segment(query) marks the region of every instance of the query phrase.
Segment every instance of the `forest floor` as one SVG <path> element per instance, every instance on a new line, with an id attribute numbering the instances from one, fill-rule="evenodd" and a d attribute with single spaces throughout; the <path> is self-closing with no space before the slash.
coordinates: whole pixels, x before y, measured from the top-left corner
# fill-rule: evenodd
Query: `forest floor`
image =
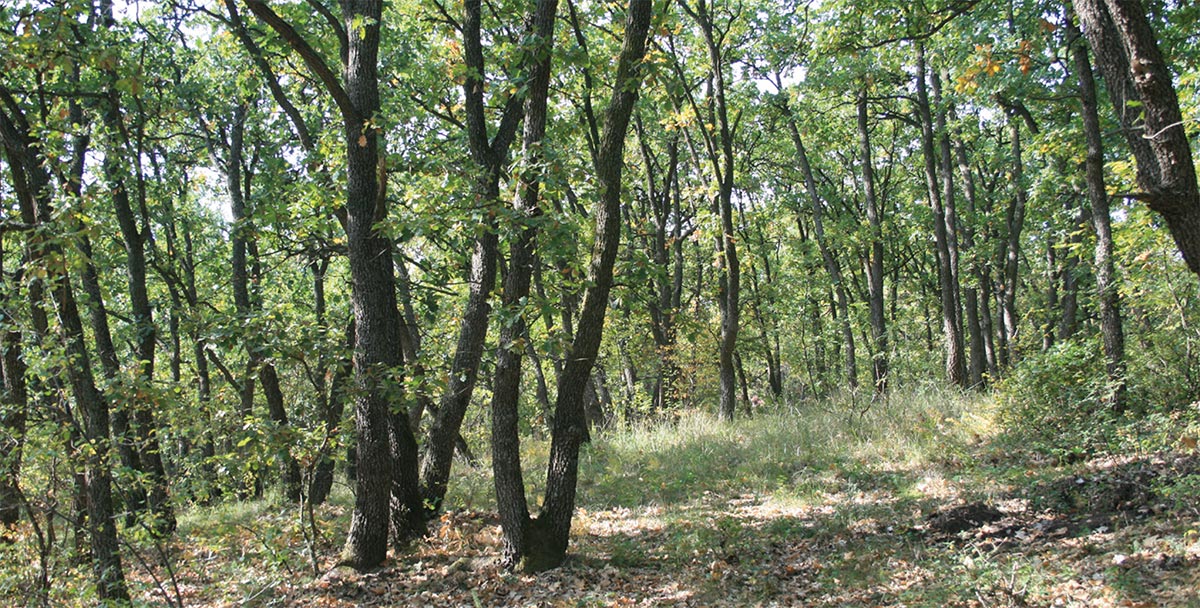
<path id="1" fill-rule="evenodd" d="M 463 472 L 447 501 L 453 507 L 431 526 L 430 536 L 366 575 L 334 566 L 350 500 L 345 496 L 317 512 L 318 543 L 306 544 L 296 508 L 266 501 L 221 507 L 185 516 L 174 552 L 177 586 L 166 584 L 167 595 L 194 606 L 978 606 L 1200 606 L 1200 459 L 1189 436 L 1175 450 L 1100 456 L 1065 464 L 1027 450 L 996 432 L 986 401 L 917 396 L 857 410 L 829 405 L 761 415 L 728 425 L 700 415 L 603 434 L 583 453 L 579 504 L 566 566 L 538 575 L 503 572 L 497 565 L 501 534 L 489 503 L 490 477 L 486 469 Z M 525 441 L 531 497 L 541 496 L 538 478 L 548 448 L 544 441 Z M 141 570 L 136 571 L 147 603 L 163 603 L 163 591 Z"/>

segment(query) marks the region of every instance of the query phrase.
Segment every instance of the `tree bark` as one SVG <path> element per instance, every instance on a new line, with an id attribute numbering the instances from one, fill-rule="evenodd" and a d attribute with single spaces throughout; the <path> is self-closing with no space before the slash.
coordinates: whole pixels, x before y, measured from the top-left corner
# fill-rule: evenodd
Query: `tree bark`
<path id="1" fill-rule="evenodd" d="M 505 309 L 514 315 L 512 321 L 501 328 L 497 353 L 492 402 L 493 473 L 500 521 L 504 537 L 502 561 L 509 567 L 515 566 L 525 553 L 531 524 L 524 488 L 519 449 L 518 410 L 523 352 L 522 341 L 527 334 L 527 322 L 522 306 L 530 291 L 536 258 L 534 250 L 537 231 L 536 219 L 541 213 L 540 200 L 542 145 L 547 120 L 549 85 L 552 65 L 554 26 L 558 5 L 557 0 L 538 0 L 531 17 L 532 37 L 537 49 L 530 54 L 538 58 L 529 67 L 528 95 L 525 101 L 524 153 L 527 167 L 519 176 L 517 197 L 513 204 L 519 231 L 510 245 L 509 262 L 502 301 Z M 471 27 L 477 35 L 479 0 L 469 0 L 467 4 Z M 557 408 L 554 415 L 556 429 L 561 413 Z"/>
<path id="2" fill-rule="evenodd" d="M 961 386 L 966 385 L 964 347 L 956 268 L 957 256 L 953 246 L 955 227 L 946 203 L 953 200 L 954 193 L 952 175 L 950 171 L 950 151 L 944 138 L 941 157 L 936 152 L 935 131 L 927 84 L 928 72 L 923 41 L 916 44 L 917 61 L 916 103 L 919 122 L 921 126 L 921 137 L 928 197 L 933 216 L 939 297 L 941 306 L 946 378 L 952 385 Z M 945 136 L 945 109 L 939 107 L 937 128 Z M 934 85 L 934 101 L 940 101 L 940 86 Z M 938 162 L 942 162 L 942 184 L 939 183 Z"/>
<path id="3" fill-rule="evenodd" d="M 1111 212 L 1104 177 L 1103 138 L 1099 119 L 1098 98 L 1092 67 L 1085 48 L 1079 39 L 1080 34 L 1070 15 L 1067 21 L 1068 35 L 1073 38 L 1072 55 L 1079 83 L 1082 122 L 1087 148 L 1085 160 L 1085 176 L 1093 230 L 1096 236 L 1094 263 L 1101 333 L 1111 393 L 1111 407 L 1119 414 L 1125 407 L 1125 377 L 1124 330 L 1121 316 L 1119 292 L 1113 258 L 1115 249 L 1111 223 Z"/>
<path id="4" fill-rule="evenodd" d="M 1184 121 L 1168 64 L 1163 56 L 1145 10 L 1139 0 L 1074 0 L 1074 6 L 1084 26 L 1084 31 L 1096 55 L 1097 62 L 1106 79 L 1109 92 L 1137 162 L 1137 180 L 1142 191 L 1139 195 L 1151 209 L 1162 215 L 1189 269 L 1200 276 L 1200 193 Z M 1130 101 L 1140 102 L 1140 106 L 1130 111 Z"/>
<path id="5" fill-rule="evenodd" d="M 857 94 L 857 126 L 859 139 L 866 210 L 871 237 L 867 265 L 869 316 L 873 343 L 872 366 L 875 395 L 880 396 L 887 392 L 888 364 L 888 340 L 885 317 L 882 220 L 877 196 L 868 123 L 868 98 L 865 86 Z"/>
<path id="6" fill-rule="evenodd" d="M 643 57 L 654 5 L 650 0 L 631 0 L 626 19 L 625 36 L 617 63 L 612 99 L 606 111 L 594 166 L 600 198 L 593 214 L 596 231 L 583 302 L 574 336 L 558 385 L 544 503 L 536 519 L 529 518 L 520 469 L 515 407 L 494 408 L 493 432 L 494 470 L 503 531 L 505 562 L 512 568 L 523 561 L 525 570 L 538 571 L 556 567 L 565 559 L 576 492 L 579 449 L 588 431 L 582 400 L 600 344 L 621 227 L 620 205 L 625 138 L 641 80 L 639 65 Z M 511 364 L 500 360 L 494 394 L 501 395 L 500 366 Z M 510 371 L 504 377 L 520 377 Z M 508 346 L 502 335 L 501 348 Z M 515 351 L 510 346 L 500 353 Z M 512 387 L 502 389 L 511 395 Z"/>
<path id="7" fill-rule="evenodd" d="M 251 11 L 280 35 L 302 59 L 338 107 L 343 121 L 347 163 L 345 222 L 351 274 L 351 302 L 357 328 L 354 355 L 356 394 L 357 465 L 355 505 L 342 561 L 359 569 L 374 568 L 386 558 L 389 520 L 396 538 L 408 538 L 425 530 L 417 474 L 416 440 L 404 417 L 401 425 L 392 424 L 389 379 L 401 366 L 401 320 L 397 306 L 390 240 L 374 226 L 388 214 L 385 193 L 387 168 L 381 130 L 372 120 L 380 108 L 378 68 L 382 0 L 344 0 L 342 4 L 346 49 L 341 81 L 300 34 L 272 10 L 263 0 L 245 0 Z M 391 508 L 402 509 L 398 517 L 389 517 Z M 397 496 L 395 508 L 390 503 L 392 495 Z"/>

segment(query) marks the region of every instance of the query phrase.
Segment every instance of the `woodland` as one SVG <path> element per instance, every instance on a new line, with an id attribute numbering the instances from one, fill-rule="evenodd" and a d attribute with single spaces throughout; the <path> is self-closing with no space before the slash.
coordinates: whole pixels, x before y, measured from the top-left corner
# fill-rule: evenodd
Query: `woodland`
<path id="1" fill-rule="evenodd" d="M 1200 3 L 1168 0 L 0 0 L 0 604 L 38 606 L 1196 606 L 1200 569 L 1200 199 L 1195 160 L 1200 112 Z"/>

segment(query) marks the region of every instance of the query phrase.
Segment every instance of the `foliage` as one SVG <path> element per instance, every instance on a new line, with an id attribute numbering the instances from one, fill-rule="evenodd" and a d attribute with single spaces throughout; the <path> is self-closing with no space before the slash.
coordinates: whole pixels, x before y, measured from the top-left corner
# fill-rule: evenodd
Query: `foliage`
<path id="1" fill-rule="evenodd" d="M 1114 419 L 1105 404 L 1112 394 L 1098 343 L 1090 339 L 1056 344 L 1050 351 L 1032 356 L 1021 362 L 997 387 L 1002 410 L 1002 423 L 1020 437 L 1029 437 L 1045 449 L 1060 455 L 1082 455 L 1108 446 L 1105 430 L 1112 426 Z"/>

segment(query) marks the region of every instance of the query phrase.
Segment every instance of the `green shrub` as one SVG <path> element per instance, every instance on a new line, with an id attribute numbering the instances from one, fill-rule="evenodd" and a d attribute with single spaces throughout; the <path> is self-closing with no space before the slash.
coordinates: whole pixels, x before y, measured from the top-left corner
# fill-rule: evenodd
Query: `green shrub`
<path id="1" fill-rule="evenodd" d="M 1068 458 L 1096 451 L 1106 446 L 1114 417 L 1107 405 L 1112 389 L 1108 380 L 1099 343 L 1094 340 L 1077 340 L 1060 343 L 1048 351 L 1024 358 L 998 386 L 1001 425 L 1021 441 L 1032 440 L 1030 447 Z"/>

